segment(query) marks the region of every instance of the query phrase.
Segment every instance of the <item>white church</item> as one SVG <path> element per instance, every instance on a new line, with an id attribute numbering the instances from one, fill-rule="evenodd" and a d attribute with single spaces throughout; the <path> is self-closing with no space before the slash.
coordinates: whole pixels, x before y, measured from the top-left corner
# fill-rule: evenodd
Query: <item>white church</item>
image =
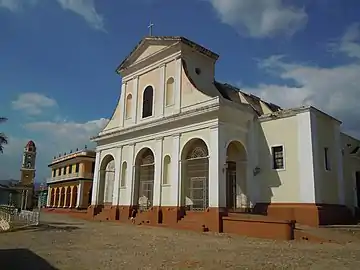
<path id="1" fill-rule="evenodd" d="M 352 217 L 360 204 L 360 142 L 340 131 L 341 121 L 311 106 L 283 109 L 256 96 L 244 92 L 228 84 L 215 81 L 215 65 L 219 55 L 183 37 L 160 37 L 150 36 L 144 38 L 118 67 L 117 72 L 122 78 L 122 86 L 118 103 L 108 124 L 93 140 L 97 144 L 95 170 L 91 205 L 88 210 L 91 216 L 114 220 L 127 220 L 132 209 L 137 208 L 139 218 L 151 223 L 175 224 L 192 213 L 214 231 L 221 231 L 222 218 L 230 213 L 262 213 L 275 218 L 290 220 L 314 226 L 321 224 L 341 222 Z"/>

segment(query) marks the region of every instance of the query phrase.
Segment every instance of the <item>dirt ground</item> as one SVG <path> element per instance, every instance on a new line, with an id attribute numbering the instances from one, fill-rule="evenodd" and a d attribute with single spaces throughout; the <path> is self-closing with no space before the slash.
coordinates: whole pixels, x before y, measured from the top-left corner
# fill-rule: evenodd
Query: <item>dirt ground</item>
<path id="1" fill-rule="evenodd" d="M 36 270 L 49 269 L 93 270 L 125 269 L 245 269 L 360 269 L 360 231 L 354 232 L 354 242 L 345 245 L 333 244 L 316 244 L 301 242 L 289 242 L 262 240 L 237 236 L 206 234 L 160 228 L 145 227 L 107 222 L 93 222 L 75 219 L 59 214 L 41 213 L 42 224 L 38 229 L 21 230 L 14 232 L 0 233 L 0 270 L 32 269 Z"/>

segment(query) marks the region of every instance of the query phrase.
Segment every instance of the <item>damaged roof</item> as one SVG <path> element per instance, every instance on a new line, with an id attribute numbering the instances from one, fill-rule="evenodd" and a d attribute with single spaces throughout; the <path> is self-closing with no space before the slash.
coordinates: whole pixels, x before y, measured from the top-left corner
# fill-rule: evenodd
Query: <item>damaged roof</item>
<path id="1" fill-rule="evenodd" d="M 242 95 L 249 104 L 259 116 L 264 114 L 264 112 L 261 106 L 260 102 L 261 102 L 269 108 L 272 112 L 276 112 L 281 110 L 283 109 L 279 106 L 272 103 L 267 102 L 263 100 L 259 97 L 252 94 L 249 94 L 242 91 L 238 88 L 227 83 L 222 83 L 215 81 L 214 83 L 216 87 L 219 91 L 223 97 L 229 100 L 234 101 L 231 97 L 234 94 L 241 93 Z"/>

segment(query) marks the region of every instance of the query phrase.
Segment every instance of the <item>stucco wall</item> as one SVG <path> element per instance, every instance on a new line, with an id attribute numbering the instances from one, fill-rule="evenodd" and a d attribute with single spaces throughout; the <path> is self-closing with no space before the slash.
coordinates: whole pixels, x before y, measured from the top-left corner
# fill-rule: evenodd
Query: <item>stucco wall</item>
<path id="1" fill-rule="evenodd" d="M 260 202 L 273 202 L 277 203 L 300 202 L 299 193 L 299 177 L 298 154 L 298 125 L 296 116 L 295 116 L 275 120 L 263 122 L 261 124 L 257 142 L 259 146 L 259 166 L 261 171 L 257 178 L 257 182 L 260 183 Z M 283 146 L 284 152 L 284 158 L 285 168 L 283 169 L 276 170 L 272 168 L 272 158 L 271 147 L 280 145 Z"/>
<path id="2" fill-rule="evenodd" d="M 314 115 L 316 115 L 316 121 L 317 131 L 316 142 L 318 154 L 315 161 L 318 164 L 317 169 L 316 187 L 318 198 L 318 202 L 328 204 L 335 204 L 339 203 L 339 182 L 338 175 L 339 171 L 338 158 L 339 154 L 341 151 L 340 145 L 338 145 L 336 141 L 336 137 L 340 131 L 336 129 L 336 125 L 339 125 L 335 120 L 324 114 L 318 112 Z M 330 170 L 326 170 L 325 165 L 325 148 L 328 148 L 328 157 L 330 168 Z"/>
<path id="3" fill-rule="evenodd" d="M 355 175 L 356 171 L 360 171 L 360 159 L 353 156 L 355 155 L 350 155 L 351 150 L 360 145 L 360 141 L 345 134 L 341 133 L 341 141 L 343 148 L 343 169 L 344 183 L 345 199 L 345 203 L 348 207 L 352 207 L 357 206 L 356 186 L 356 182 Z"/>

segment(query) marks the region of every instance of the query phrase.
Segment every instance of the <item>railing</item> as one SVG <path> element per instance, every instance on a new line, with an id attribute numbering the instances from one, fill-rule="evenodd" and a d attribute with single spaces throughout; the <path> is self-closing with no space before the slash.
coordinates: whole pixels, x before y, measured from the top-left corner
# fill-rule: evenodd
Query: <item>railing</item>
<path id="1" fill-rule="evenodd" d="M 8 205 L 0 205 L 0 231 L 7 231 L 13 229 L 25 227 L 30 226 L 35 226 L 39 225 L 40 221 L 40 210 L 38 211 L 33 211 L 23 210 L 19 211 L 16 207 Z"/>
<path id="2" fill-rule="evenodd" d="M 54 177 L 49 178 L 47 179 L 47 183 L 51 183 L 61 181 L 73 179 L 82 178 L 89 179 L 93 179 L 94 174 L 92 173 L 85 173 L 77 172 L 79 173 L 74 173 L 62 175 Z"/>

